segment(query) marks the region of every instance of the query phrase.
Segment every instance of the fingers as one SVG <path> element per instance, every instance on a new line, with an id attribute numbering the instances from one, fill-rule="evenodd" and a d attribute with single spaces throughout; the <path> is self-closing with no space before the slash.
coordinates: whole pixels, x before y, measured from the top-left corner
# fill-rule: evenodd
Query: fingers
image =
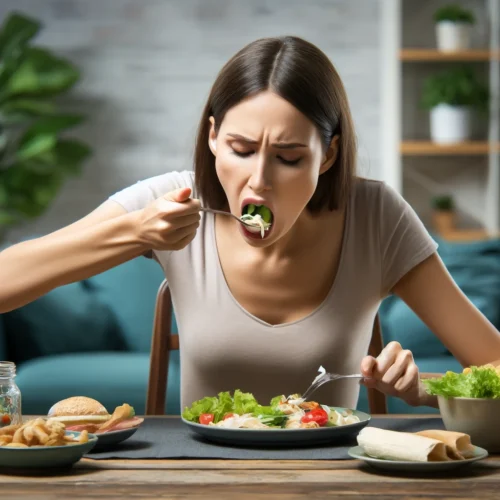
<path id="1" fill-rule="evenodd" d="M 187 215 L 191 215 L 195 214 L 200 215 L 200 204 L 199 200 L 190 199 L 187 201 L 180 203 L 167 200 L 160 198 L 157 202 L 157 208 L 159 212 L 160 217 L 168 219 L 174 219 L 178 217 L 182 217 Z"/>
<path id="2" fill-rule="evenodd" d="M 180 203 L 184 202 L 188 200 L 191 194 L 191 189 L 186 187 L 187 188 L 180 188 L 170 192 L 165 195 L 164 194 L 164 199 L 168 201 L 171 201 Z"/>
<path id="3" fill-rule="evenodd" d="M 419 371 L 417 366 L 414 361 L 411 351 L 402 349 L 401 345 L 397 342 L 392 342 L 387 345 L 376 359 L 371 356 L 366 356 L 361 363 L 361 374 L 367 377 L 372 377 L 371 379 L 365 378 L 362 383 L 368 387 L 374 387 L 389 395 L 398 396 L 409 401 L 414 401 L 419 387 Z"/>
<path id="4" fill-rule="evenodd" d="M 374 357 L 372 356 L 367 356 L 362 359 L 361 365 L 361 369 L 360 370 L 362 375 L 366 377 L 371 377 L 373 374 L 376 365 L 376 361 Z"/>
<path id="5" fill-rule="evenodd" d="M 401 378 L 394 384 L 394 388 L 400 393 L 404 393 L 409 391 L 415 387 L 417 387 L 419 383 L 419 371 L 417 366 L 413 362 L 408 368 L 402 378 Z"/>
<path id="6" fill-rule="evenodd" d="M 191 234 L 195 234 L 199 226 L 199 222 L 197 222 L 192 224 L 175 229 L 172 233 L 171 240 L 174 243 L 178 242 L 183 239 L 187 236 Z"/>
<path id="7" fill-rule="evenodd" d="M 171 249 L 176 251 L 182 249 L 188 245 L 195 237 L 196 236 L 196 232 L 195 231 L 187 234 L 187 235 L 180 239 L 175 243 L 171 245 Z"/>
<path id="8" fill-rule="evenodd" d="M 377 358 L 376 363 L 376 371 L 380 378 L 384 375 L 395 362 L 397 357 L 402 350 L 402 348 L 399 342 L 390 342 L 382 351 Z"/>
<path id="9" fill-rule="evenodd" d="M 405 374 L 408 368 L 413 362 L 413 356 L 410 350 L 402 350 L 396 355 L 392 364 L 384 373 L 382 377 L 381 381 L 389 385 L 395 385 L 398 380 Z"/>
<path id="10" fill-rule="evenodd" d="M 173 228 L 179 228 L 189 226 L 194 224 L 198 224 L 201 220 L 201 216 L 198 212 L 193 214 L 184 215 L 177 217 L 171 221 L 171 224 Z"/>

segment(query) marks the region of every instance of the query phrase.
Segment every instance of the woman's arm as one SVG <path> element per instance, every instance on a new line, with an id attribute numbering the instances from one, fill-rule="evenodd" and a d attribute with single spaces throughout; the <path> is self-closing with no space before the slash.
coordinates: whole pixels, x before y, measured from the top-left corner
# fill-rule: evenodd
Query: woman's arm
<path id="1" fill-rule="evenodd" d="M 495 328 L 462 292 L 451 277 L 439 256 L 435 253 L 407 273 L 394 287 L 392 291 L 406 303 L 438 337 L 463 366 L 491 364 L 500 365 L 500 334 Z M 382 351 L 378 357 L 366 356 L 361 362 L 361 371 L 367 378 L 363 383 L 368 387 L 374 387 L 386 394 L 402 398 L 410 405 L 438 407 L 437 397 L 428 394 L 421 381 L 422 377 L 410 351 L 404 349 L 399 342 L 390 342 Z"/>
<path id="2" fill-rule="evenodd" d="M 131 215 L 115 202 L 107 201 L 86 217 L 62 229 L 42 237 L 22 242 L 7 248 L 0 253 L 0 313 L 4 313 L 22 306 L 32 301 L 59 286 L 84 279 L 138 256 L 146 250 L 140 245 L 134 232 L 134 223 Z"/>
<path id="3" fill-rule="evenodd" d="M 463 366 L 491 364 L 500 364 L 500 334 L 487 318 L 477 309 L 456 284 L 438 255 L 433 254 L 403 277 L 396 285 L 393 290 L 394 294 L 402 299 L 442 342 Z"/>
<path id="4" fill-rule="evenodd" d="M 22 306 L 47 293 L 54 288 L 93 276 L 134 258 L 151 249 L 169 251 L 184 248 L 195 236 L 200 220 L 199 201 L 190 199 L 191 188 L 183 188 L 170 192 L 154 201 L 142 209 L 129 212 L 113 201 L 107 201 L 86 217 L 60 230 L 39 238 L 13 245 L 0 253 L 0 314 Z"/>

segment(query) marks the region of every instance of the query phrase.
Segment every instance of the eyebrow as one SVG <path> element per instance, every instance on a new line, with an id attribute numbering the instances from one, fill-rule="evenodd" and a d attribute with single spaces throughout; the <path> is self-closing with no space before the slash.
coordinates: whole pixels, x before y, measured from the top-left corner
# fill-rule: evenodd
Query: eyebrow
<path id="1" fill-rule="evenodd" d="M 305 144 L 294 142 L 290 143 L 286 142 L 278 142 L 271 145 L 277 148 L 283 149 L 304 148 L 309 147 Z M 256 144 L 259 142 L 238 134 L 233 134 L 229 133 L 227 135 L 238 140 L 241 140 L 250 144 Z"/>

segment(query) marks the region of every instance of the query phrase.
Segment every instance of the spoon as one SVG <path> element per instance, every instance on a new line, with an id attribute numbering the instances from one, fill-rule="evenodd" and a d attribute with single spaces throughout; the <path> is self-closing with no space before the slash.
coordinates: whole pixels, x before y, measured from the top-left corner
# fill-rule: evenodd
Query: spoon
<path id="1" fill-rule="evenodd" d="M 212 209 L 203 207 L 200 207 L 200 211 L 207 212 L 211 213 L 224 215 L 233 217 L 235 219 L 240 223 L 244 225 L 253 229 L 255 229 L 255 225 L 253 225 L 240 219 L 240 218 L 229 212 Z"/>

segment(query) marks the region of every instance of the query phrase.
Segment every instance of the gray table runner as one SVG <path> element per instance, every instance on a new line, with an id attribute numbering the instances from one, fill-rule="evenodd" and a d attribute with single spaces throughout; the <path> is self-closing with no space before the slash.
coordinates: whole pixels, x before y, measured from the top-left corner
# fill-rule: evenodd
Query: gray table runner
<path id="1" fill-rule="evenodd" d="M 334 444 L 320 445 L 309 447 L 284 448 L 254 447 L 249 448 L 237 447 L 209 442 L 194 433 L 178 418 L 167 419 L 146 419 L 136 433 L 126 441 L 102 450 L 91 451 L 86 457 L 95 459 L 234 459 L 261 460 L 259 459 L 305 460 L 309 459 L 340 460 L 350 459 L 347 452 L 349 448 L 357 444 L 355 436 Z M 416 432 L 427 429 L 445 429 L 440 418 L 372 418 L 368 426 L 407 432 Z"/>

